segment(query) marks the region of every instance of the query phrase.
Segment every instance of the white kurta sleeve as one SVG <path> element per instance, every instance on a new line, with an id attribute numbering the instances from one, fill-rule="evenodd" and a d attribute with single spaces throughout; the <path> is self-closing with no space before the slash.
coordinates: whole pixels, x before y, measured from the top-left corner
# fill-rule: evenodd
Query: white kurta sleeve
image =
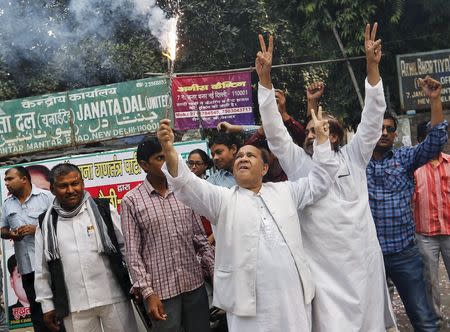
<path id="1" fill-rule="evenodd" d="M 166 164 L 163 165 L 162 169 L 166 176 L 169 186 L 173 191 L 177 199 L 200 215 L 204 216 L 214 224 L 218 223 L 217 222 L 223 198 L 227 193 L 231 193 L 231 189 L 214 185 L 205 180 L 201 179 L 189 170 L 187 166 L 179 155 L 178 166 L 178 176 L 175 178 L 171 176 L 167 169 Z"/>
<path id="2" fill-rule="evenodd" d="M 330 140 L 322 144 L 318 145 L 314 142 L 314 146 L 313 165 L 311 170 L 306 178 L 301 178 L 293 182 L 287 182 L 290 186 L 291 192 L 298 209 L 302 209 L 306 206 L 312 204 L 322 197 L 328 192 L 334 181 L 339 168 L 339 164 L 337 156 L 331 149 Z"/>
<path id="3" fill-rule="evenodd" d="M 365 169 L 372 155 L 374 149 L 382 133 L 382 127 L 384 114 L 386 109 L 386 105 L 383 88 L 382 79 L 375 86 L 371 86 L 366 79 L 365 82 L 365 97 L 364 108 L 361 117 L 361 121 L 353 138 L 347 145 L 346 147 L 353 164 L 359 165 L 360 167 Z"/>
<path id="4" fill-rule="evenodd" d="M 53 295 L 50 284 L 50 274 L 48 269 L 48 265 L 43 252 L 43 239 L 40 227 L 38 227 L 35 234 L 35 281 L 34 281 L 36 296 L 36 301 L 41 303 L 43 314 L 54 310 Z"/>
<path id="5" fill-rule="evenodd" d="M 310 157 L 302 148 L 295 144 L 283 122 L 276 103 L 275 94 L 274 89 L 270 90 L 258 84 L 258 100 L 262 123 L 269 147 L 271 151 L 278 159 L 282 168 L 290 180 L 294 181 L 299 178 L 307 176 L 308 172 L 311 168 L 312 161 Z"/>

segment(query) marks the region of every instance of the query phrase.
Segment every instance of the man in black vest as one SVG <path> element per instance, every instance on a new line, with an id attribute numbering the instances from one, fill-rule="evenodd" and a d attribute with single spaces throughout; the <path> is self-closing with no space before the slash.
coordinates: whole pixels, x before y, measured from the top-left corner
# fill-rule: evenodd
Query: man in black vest
<path id="1" fill-rule="evenodd" d="M 41 303 L 44 314 L 44 321 L 51 331 L 61 331 L 63 322 L 67 332 L 102 331 L 138 331 L 128 294 L 131 287 L 127 269 L 123 263 L 122 253 L 123 243 L 118 214 L 109 204 L 107 200 L 93 199 L 84 189 L 84 183 L 79 169 L 74 165 L 66 163 L 55 166 L 50 172 L 50 188 L 55 197 L 52 207 L 44 214 L 40 216 L 40 222 L 36 237 L 36 267 L 35 276 L 36 300 Z"/>

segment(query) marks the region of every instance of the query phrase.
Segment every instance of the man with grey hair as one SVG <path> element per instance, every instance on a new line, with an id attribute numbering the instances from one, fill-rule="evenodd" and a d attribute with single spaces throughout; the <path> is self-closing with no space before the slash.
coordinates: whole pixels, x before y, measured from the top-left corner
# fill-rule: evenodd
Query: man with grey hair
<path id="1" fill-rule="evenodd" d="M 50 172 L 50 189 L 56 198 L 47 212 L 39 217 L 39 227 L 36 233 L 36 272 L 35 281 L 37 301 L 41 303 L 44 314 L 44 320 L 50 331 L 61 331 L 63 319 L 66 331 L 115 331 L 113 332 L 137 331 L 136 322 L 128 296 L 131 284 L 122 256 L 123 242 L 118 214 L 109 204 L 107 200 L 93 198 L 84 189 L 84 183 L 79 169 L 74 165 L 66 163 L 57 165 Z"/>

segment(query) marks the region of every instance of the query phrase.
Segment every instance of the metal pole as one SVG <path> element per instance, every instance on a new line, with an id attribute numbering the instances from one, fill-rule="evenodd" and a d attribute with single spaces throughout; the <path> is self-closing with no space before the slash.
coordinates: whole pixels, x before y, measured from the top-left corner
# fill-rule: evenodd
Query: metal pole
<path id="1" fill-rule="evenodd" d="M 364 106 L 364 101 L 362 96 L 358 85 L 351 65 L 349 60 L 347 58 L 346 62 L 349 73 L 355 89 L 356 93 L 358 97 L 361 108 L 362 110 Z M 346 58 L 346 53 L 343 45 L 339 35 L 337 31 L 335 22 L 332 19 L 327 9 L 325 9 L 325 12 L 328 17 L 332 22 L 332 27 L 333 33 L 341 51 L 344 57 Z"/>

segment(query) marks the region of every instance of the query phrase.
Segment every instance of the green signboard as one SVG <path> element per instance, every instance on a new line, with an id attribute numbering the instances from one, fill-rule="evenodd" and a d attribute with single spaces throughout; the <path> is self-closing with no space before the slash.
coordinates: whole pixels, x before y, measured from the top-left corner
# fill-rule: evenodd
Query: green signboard
<path id="1" fill-rule="evenodd" d="M 166 110 L 170 109 L 169 115 L 172 116 L 171 105 L 169 95 L 168 79 L 163 77 L 157 77 L 65 92 L 34 97 L 0 102 L 0 157 L 10 156 L 71 146 L 136 135 L 156 131 L 160 120 L 165 116 Z"/>

